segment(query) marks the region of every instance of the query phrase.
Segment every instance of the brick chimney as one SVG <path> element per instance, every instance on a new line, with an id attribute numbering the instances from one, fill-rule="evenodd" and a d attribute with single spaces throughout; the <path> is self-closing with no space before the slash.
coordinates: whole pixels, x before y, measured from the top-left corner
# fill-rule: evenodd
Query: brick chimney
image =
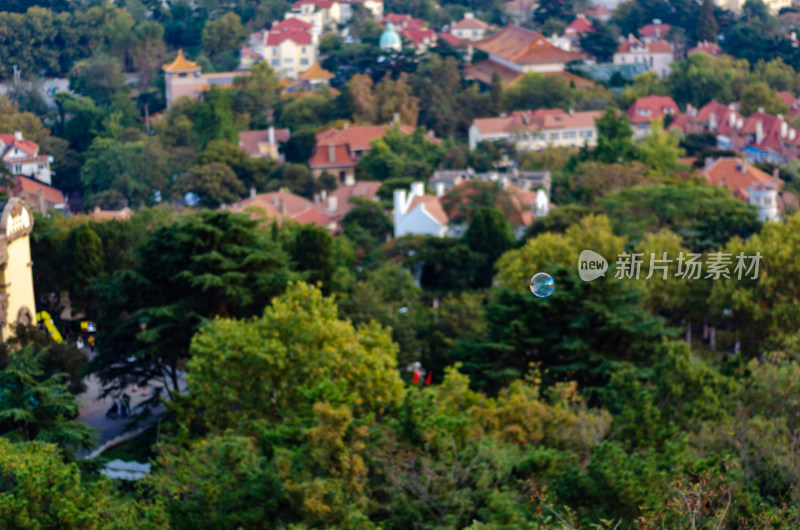
<path id="1" fill-rule="evenodd" d="M 335 148 L 336 146 L 332 144 L 328 144 L 328 161 L 330 162 L 334 162 L 336 158 L 335 152 Z"/>

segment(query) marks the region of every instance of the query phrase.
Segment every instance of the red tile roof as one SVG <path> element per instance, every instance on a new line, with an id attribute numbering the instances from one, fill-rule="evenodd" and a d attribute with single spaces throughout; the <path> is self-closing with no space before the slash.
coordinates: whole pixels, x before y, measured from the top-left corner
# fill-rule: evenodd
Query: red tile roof
<path id="1" fill-rule="evenodd" d="M 704 168 L 701 172 L 709 184 L 724 187 L 730 191 L 733 195 L 743 200 L 748 200 L 749 194 L 745 188 L 758 184 L 782 186 L 782 182 L 765 172 L 753 166 L 745 160 L 734 158 L 722 158 L 717 160 L 709 168 Z"/>
<path id="2" fill-rule="evenodd" d="M 445 41 L 452 46 L 460 46 L 463 44 L 461 39 L 450 33 L 446 32 L 438 33 L 438 38 Z"/>
<path id="3" fill-rule="evenodd" d="M 695 47 L 688 50 L 687 55 L 690 56 L 694 55 L 698 53 L 705 53 L 713 57 L 717 57 L 722 54 L 722 49 L 718 44 L 705 41 L 698 43 Z"/>
<path id="4" fill-rule="evenodd" d="M 291 5 L 292 9 L 300 9 L 303 5 L 310 4 L 314 5 L 317 9 L 329 9 L 334 3 L 330 0 L 300 0 Z"/>
<path id="5" fill-rule="evenodd" d="M 287 40 L 291 40 L 297 44 L 304 45 L 308 45 L 312 43 L 312 37 L 310 33 L 305 31 L 297 31 L 288 30 L 275 33 L 270 32 L 268 36 L 266 44 L 272 46 L 278 45 Z"/>
<path id="6" fill-rule="evenodd" d="M 15 184 L 12 190 L 12 196 L 17 196 L 24 193 L 32 196 L 37 198 L 40 190 L 45 200 L 54 204 L 66 204 L 66 201 L 61 191 L 34 179 L 22 176 L 18 176 L 13 179 Z"/>
<path id="7" fill-rule="evenodd" d="M 14 134 L 0 134 L 0 142 L 6 146 L 6 151 L 7 151 L 13 148 L 17 148 L 31 156 L 35 156 L 39 149 L 39 145 L 27 139 L 18 140 Z M 0 154 L 6 154 L 1 152 L 0 152 Z"/>
<path id="8" fill-rule="evenodd" d="M 438 222 L 443 225 L 448 223 L 449 219 L 438 197 L 431 195 L 414 196 L 408 210 L 409 213 L 414 210 L 417 206 L 422 205 L 423 210 L 426 212 Z"/>
<path id="9" fill-rule="evenodd" d="M 425 43 L 433 44 L 436 40 L 436 34 L 434 30 L 426 29 L 408 29 L 401 31 L 401 35 L 410 40 L 415 47 L 419 46 Z"/>
<path id="10" fill-rule="evenodd" d="M 642 98 L 638 98 L 631 106 L 628 110 L 627 114 L 631 123 L 648 123 L 653 120 L 659 118 L 663 119 L 669 114 L 676 116 L 679 114 L 679 108 L 672 98 L 667 96 L 650 96 Z"/>
<path id="11" fill-rule="evenodd" d="M 304 21 L 300 20 L 296 18 L 287 18 L 271 27 L 271 31 L 275 32 L 278 31 L 310 31 L 313 27 L 313 25 Z"/>
<path id="12" fill-rule="evenodd" d="M 352 156 L 346 144 L 330 144 L 328 145 L 317 145 L 308 163 L 311 168 L 318 169 L 331 168 L 352 167 L 357 164 L 357 160 Z"/>
<path id="13" fill-rule="evenodd" d="M 390 125 L 376 125 L 372 126 L 352 126 L 342 129 L 332 128 L 317 134 L 317 146 L 332 144 L 340 145 L 344 144 L 349 145 L 351 149 L 360 150 L 370 149 L 373 141 L 384 136 Z M 399 128 L 402 133 L 409 134 L 414 133 L 414 128 L 407 125 L 401 125 Z"/>
<path id="14" fill-rule="evenodd" d="M 563 63 L 567 63 L 576 60 L 586 57 L 584 53 L 569 52 L 561 49 L 548 42 L 543 35 L 539 35 L 528 47 L 515 56 L 513 61 L 519 64 Z"/>
<path id="15" fill-rule="evenodd" d="M 672 53 L 674 50 L 671 43 L 664 41 L 645 43 L 634 37 L 630 36 L 622 42 L 617 49 L 617 53 L 627 53 L 631 52 L 633 48 L 643 49 L 650 53 Z"/>
<path id="16" fill-rule="evenodd" d="M 251 49 L 247 47 L 242 47 L 240 51 L 240 56 L 242 57 L 246 57 L 252 59 L 258 60 L 261 59 L 261 55 L 260 55 Z"/>
<path id="17" fill-rule="evenodd" d="M 474 29 L 486 29 L 490 26 L 484 21 L 474 17 L 466 17 L 461 20 L 457 22 L 452 25 L 452 29 L 465 29 L 469 30 Z"/>
<path id="18" fill-rule="evenodd" d="M 383 17 L 381 23 L 385 25 L 387 22 L 391 22 L 398 29 L 425 29 L 428 25 L 425 21 L 409 16 L 411 15 L 391 13 Z"/>
<path id="19" fill-rule="evenodd" d="M 321 227 L 327 228 L 337 221 L 339 217 L 335 215 L 329 215 L 325 210 L 323 205 L 314 205 L 297 215 L 293 216 L 293 220 L 301 224 L 315 224 Z"/>
<path id="20" fill-rule="evenodd" d="M 246 131 L 238 132 L 239 140 L 239 147 L 250 156 L 257 156 L 261 154 L 258 144 L 265 143 L 269 143 L 269 129 L 264 130 Z M 275 141 L 278 146 L 282 142 L 288 141 L 290 137 L 289 129 L 284 128 L 274 130 Z"/>
<path id="21" fill-rule="evenodd" d="M 791 108 L 793 105 L 797 100 L 793 95 L 788 92 L 784 91 L 779 91 L 776 95 L 780 98 L 787 103 L 787 105 Z"/>
<path id="22" fill-rule="evenodd" d="M 603 111 L 587 111 L 568 113 L 560 109 L 540 109 L 536 111 L 516 111 L 505 117 L 475 119 L 473 123 L 481 134 L 512 133 L 516 131 L 539 131 L 594 127 L 596 119 L 602 117 Z"/>
<path id="23" fill-rule="evenodd" d="M 583 16 L 579 15 L 569 24 L 565 30 L 565 34 L 568 32 L 572 32 L 579 35 L 589 32 L 593 32 L 594 28 L 592 24 L 588 19 Z"/>
<path id="24" fill-rule="evenodd" d="M 534 31 L 514 25 L 508 25 L 497 33 L 489 37 L 473 43 L 474 47 L 488 54 L 495 55 L 504 59 L 510 60 L 535 41 L 540 34 Z"/>
<path id="25" fill-rule="evenodd" d="M 644 26 L 639 29 L 639 36 L 643 38 L 658 39 L 662 39 L 667 36 L 667 35 L 671 29 L 671 26 L 663 23 L 659 24 L 655 24 L 651 23 Z"/>

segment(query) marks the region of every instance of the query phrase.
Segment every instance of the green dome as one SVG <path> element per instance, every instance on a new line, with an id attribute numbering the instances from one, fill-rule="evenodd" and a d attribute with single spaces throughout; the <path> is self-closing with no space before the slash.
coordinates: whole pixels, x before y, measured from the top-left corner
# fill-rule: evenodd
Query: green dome
<path id="1" fill-rule="evenodd" d="M 400 35 L 395 31 L 392 22 L 387 22 L 386 29 L 382 34 L 379 41 L 379 45 L 381 49 L 393 49 L 399 51 L 402 47 L 402 43 Z"/>

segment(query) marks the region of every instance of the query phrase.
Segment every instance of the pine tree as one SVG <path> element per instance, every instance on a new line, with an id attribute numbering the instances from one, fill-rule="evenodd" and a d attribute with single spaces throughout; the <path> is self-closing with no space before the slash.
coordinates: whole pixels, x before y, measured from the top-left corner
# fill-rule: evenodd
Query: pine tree
<path id="1" fill-rule="evenodd" d="M 699 42 L 708 41 L 706 42 L 716 43 L 718 39 L 718 27 L 717 22 L 714 16 L 714 6 L 712 0 L 703 0 L 703 2 L 698 20 L 696 36 Z"/>

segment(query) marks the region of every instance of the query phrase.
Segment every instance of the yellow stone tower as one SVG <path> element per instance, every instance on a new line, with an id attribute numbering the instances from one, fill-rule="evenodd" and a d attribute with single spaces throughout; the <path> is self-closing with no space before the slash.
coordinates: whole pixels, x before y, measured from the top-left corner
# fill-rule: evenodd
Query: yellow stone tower
<path id="1" fill-rule="evenodd" d="M 31 252 L 29 235 L 33 229 L 34 217 L 29 207 L 22 199 L 12 198 L 3 207 L 0 221 L 0 339 L 5 340 L 11 335 L 11 325 L 17 322 L 35 325 L 35 300 L 33 284 Z"/>

